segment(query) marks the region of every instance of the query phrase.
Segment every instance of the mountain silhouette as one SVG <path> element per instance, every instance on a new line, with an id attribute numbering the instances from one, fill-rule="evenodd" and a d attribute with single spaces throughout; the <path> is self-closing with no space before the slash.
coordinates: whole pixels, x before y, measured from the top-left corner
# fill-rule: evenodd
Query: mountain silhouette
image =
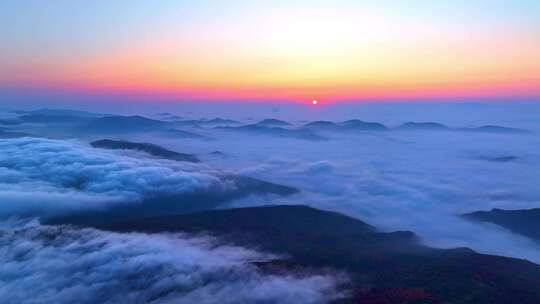
<path id="1" fill-rule="evenodd" d="M 144 152 L 157 157 L 172 160 L 178 161 L 195 162 L 199 162 L 199 159 L 195 156 L 191 154 L 187 154 L 175 152 L 153 144 L 147 143 L 140 143 L 124 141 L 113 140 L 107 139 L 102 140 L 94 141 L 90 143 L 92 147 L 98 148 L 109 149 L 115 149 L 136 150 Z"/>
<path id="2" fill-rule="evenodd" d="M 540 266 L 524 260 L 481 254 L 465 248 L 449 249 L 436 249 L 423 246 L 412 232 L 403 231 L 384 233 L 361 221 L 335 212 L 324 211 L 303 206 L 285 206 L 257 207 L 207 211 L 181 215 L 169 215 L 131 220 L 121 220 L 92 226 L 101 229 L 119 232 L 138 232 L 155 233 L 172 232 L 211 233 L 222 237 L 228 242 L 244 246 L 259 248 L 280 255 L 274 261 L 256 263 L 262 271 L 271 272 L 296 271 L 303 269 L 311 273 L 331 269 L 346 272 L 351 279 L 349 301 L 360 303 L 519 303 L 531 304 L 540 302 Z M 384 302 L 389 296 L 395 300 Z"/>
<path id="3" fill-rule="evenodd" d="M 491 211 L 479 211 L 466 214 L 463 215 L 465 218 L 476 221 L 493 223 L 509 230 L 513 232 L 527 237 L 540 242 L 540 208 L 535 209 L 513 210 L 492 209 Z"/>

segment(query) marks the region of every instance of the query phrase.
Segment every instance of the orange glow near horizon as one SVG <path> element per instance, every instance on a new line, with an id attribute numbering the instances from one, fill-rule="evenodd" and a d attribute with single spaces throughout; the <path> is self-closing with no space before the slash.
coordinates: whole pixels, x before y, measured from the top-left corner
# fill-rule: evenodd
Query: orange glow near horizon
<path id="1" fill-rule="evenodd" d="M 0 86 L 27 87 L 169 97 L 173 99 L 220 99 L 309 101 L 313 95 L 330 102 L 345 100 L 376 100 L 400 98 L 522 96 L 540 96 L 540 31 L 513 24 L 463 24 L 452 20 L 445 22 L 433 21 L 430 15 L 415 18 L 379 9 L 353 9 L 326 7 L 305 9 L 292 6 L 258 13 L 209 19 L 195 28 L 182 25 L 174 18 L 141 31 L 128 39 L 118 39 L 104 46 L 70 52 L 56 49 L 45 50 L 34 56 L 15 54 L 14 58 L 0 57 Z"/>

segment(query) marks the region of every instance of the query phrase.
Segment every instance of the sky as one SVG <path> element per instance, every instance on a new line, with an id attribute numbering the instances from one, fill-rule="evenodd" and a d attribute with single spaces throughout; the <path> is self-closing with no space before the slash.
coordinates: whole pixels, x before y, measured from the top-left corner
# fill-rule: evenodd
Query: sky
<path id="1" fill-rule="evenodd" d="M 92 94 L 177 100 L 224 100 L 308 102 L 315 98 L 324 102 L 343 101 L 373 101 L 391 99 L 405 99 L 534 97 L 540 94 L 540 2 L 535 0 L 512 1 L 494 0 L 402 0 L 354 1 L 350 0 L 316 1 L 301 0 L 247 1 L 153 1 L 131 0 L 105 1 L 62 0 L 52 1 L 26 0 L 2 0 L 0 6 L 0 90 L 24 94 L 30 91 L 67 92 L 81 97 Z"/>

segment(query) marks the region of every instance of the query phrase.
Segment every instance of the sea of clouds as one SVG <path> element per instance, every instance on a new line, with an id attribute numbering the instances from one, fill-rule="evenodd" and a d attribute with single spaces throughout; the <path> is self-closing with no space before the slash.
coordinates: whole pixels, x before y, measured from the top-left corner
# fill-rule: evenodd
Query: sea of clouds
<path id="1" fill-rule="evenodd" d="M 458 216 L 463 213 L 494 208 L 519 209 L 540 207 L 540 134 L 497 134 L 421 131 L 361 132 L 354 134 L 323 134 L 327 139 L 318 141 L 226 132 L 215 129 L 205 129 L 214 140 L 176 139 L 139 134 L 123 135 L 123 139 L 155 143 L 179 152 L 196 153 L 204 162 L 197 164 L 160 160 L 145 154 L 131 151 L 112 151 L 90 148 L 87 138 L 65 139 L 24 138 L 0 140 L 0 303 L 78 302 L 183 303 L 322 303 L 340 295 L 335 290 L 341 279 L 338 275 L 273 275 L 260 273 L 250 262 L 271 259 L 269 254 L 234 246 L 228 246 L 213 238 L 181 234 L 162 235 L 122 234 L 63 226 L 44 226 L 34 220 L 39 217 L 94 210 L 106 210 L 112 206 L 141 203 L 148 195 L 182 195 L 196 192 L 226 194 L 240 192 L 234 181 L 223 177 L 231 172 L 297 188 L 302 192 L 289 197 L 268 196 L 250 193 L 234 196 L 239 199 L 222 206 L 252 206 L 268 204 L 302 204 L 343 213 L 360 219 L 384 231 L 409 230 L 419 235 L 422 242 L 430 246 L 445 248 L 466 246 L 479 252 L 521 258 L 540 263 L 540 245 L 494 225 L 469 222 Z M 540 123 L 527 119 L 527 125 L 538 131 Z M 221 151 L 223 155 L 210 155 L 210 151 Z M 496 159 L 510 157 L 508 162 Z"/>
<path id="2" fill-rule="evenodd" d="M 464 213 L 495 208 L 508 209 L 540 208 L 540 155 L 537 148 L 540 144 L 540 136 L 536 133 L 528 135 L 496 134 L 437 131 L 391 131 L 387 132 L 362 132 L 352 135 L 326 133 L 328 140 L 320 141 L 299 140 L 258 136 L 218 134 L 218 142 L 184 142 L 180 144 L 164 140 L 163 144 L 179 149 L 181 144 L 187 149 L 204 151 L 213 148 L 224 152 L 229 157 L 206 160 L 215 167 L 231 170 L 246 175 L 294 186 L 302 190 L 300 194 L 290 198 L 253 198 L 237 201 L 236 206 L 285 203 L 305 204 L 324 209 L 338 211 L 365 221 L 385 231 L 408 230 L 417 233 L 425 244 L 442 248 L 469 247 L 480 252 L 528 259 L 540 264 L 540 245 L 494 225 L 470 222 L 458 216 Z M 500 162 L 498 158 L 509 156 L 516 157 L 510 161 Z"/>
<path id="3" fill-rule="evenodd" d="M 272 255 L 236 246 L 228 246 L 216 238 L 179 234 L 150 235 L 137 233 L 123 234 L 64 226 L 47 226 L 38 223 L 40 217 L 106 209 L 119 204 L 138 204 L 148 194 L 181 195 L 195 192 L 229 193 L 239 191 L 233 180 L 221 178 L 220 172 L 211 169 L 204 165 L 159 160 L 140 153 L 94 149 L 77 140 L 57 140 L 33 138 L 0 139 L 0 296 L 0 303 L 275 303 L 324 303 L 341 295 L 336 288 L 344 278 L 331 274 L 264 274 L 250 263 L 272 259 Z"/>
<path id="4" fill-rule="evenodd" d="M 188 164 L 176 164 L 163 161 L 124 156 L 91 148 L 84 144 L 69 141 L 32 138 L 0 140 L 0 202 L 0 214 L 13 213 L 17 208 L 24 212 L 34 209 L 46 212 L 60 211 L 71 208 L 97 208 L 106 203 L 118 202 L 122 203 L 140 200 L 146 193 L 181 193 L 203 189 L 221 191 L 234 187 L 227 184 L 211 173 L 196 171 Z"/>
<path id="5" fill-rule="evenodd" d="M 229 195 L 242 196 L 256 191 L 237 184 L 235 179 L 225 172 L 214 170 L 203 164 L 196 164 L 163 160 L 149 157 L 143 153 L 130 151 L 112 151 L 91 148 L 87 143 L 73 140 L 57 140 L 25 137 L 21 138 L 0 140 L 0 216 L 34 214 L 47 216 L 85 209 L 106 209 L 115 204 L 139 203 L 146 198 L 165 196 L 180 196 L 194 193 L 211 194 L 225 197 Z"/>

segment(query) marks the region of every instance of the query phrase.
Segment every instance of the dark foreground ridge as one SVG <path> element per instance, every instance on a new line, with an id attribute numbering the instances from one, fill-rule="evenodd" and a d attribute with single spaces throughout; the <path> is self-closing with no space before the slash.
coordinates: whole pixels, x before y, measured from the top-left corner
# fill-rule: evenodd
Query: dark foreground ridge
<path id="1" fill-rule="evenodd" d="M 463 248 L 447 250 L 430 248 L 419 244 L 415 235 L 410 232 L 381 233 L 371 226 L 359 220 L 333 212 L 324 211 L 302 206 L 274 206 L 268 207 L 247 208 L 207 211 L 196 213 L 121 221 L 92 226 L 101 229 L 120 232 L 131 232 L 135 231 L 152 233 L 171 232 L 207 232 L 222 236 L 228 241 L 239 245 L 255 247 L 283 255 L 282 259 L 258 264 L 262 271 L 292 271 L 300 269 L 335 269 L 349 273 L 351 283 L 347 288 L 353 291 L 343 303 L 512 303 L 528 304 L 540 303 L 540 266 L 524 260 L 475 253 L 471 249 Z"/>
<path id="2" fill-rule="evenodd" d="M 160 146 L 148 143 L 140 143 L 114 140 L 106 139 L 95 141 L 90 143 L 92 147 L 98 148 L 111 149 L 119 149 L 136 150 L 144 152 L 154 156 L 166 159 L 178 161 L 195 162 L 200 162 L 200 160 L 195 156 L 191 154 L 186 154 L 168 150 Z"/>
<path id="3" fill-rule="evenodd" d="M 464 217 L 472 220 L 492 223 L 503 227 L 513 232 L 527 237 L 540 242 L 540 208 L 535 209 L 513 210 L 492 209 L 491 211 L 481 211 L 465 214 Z"/>

